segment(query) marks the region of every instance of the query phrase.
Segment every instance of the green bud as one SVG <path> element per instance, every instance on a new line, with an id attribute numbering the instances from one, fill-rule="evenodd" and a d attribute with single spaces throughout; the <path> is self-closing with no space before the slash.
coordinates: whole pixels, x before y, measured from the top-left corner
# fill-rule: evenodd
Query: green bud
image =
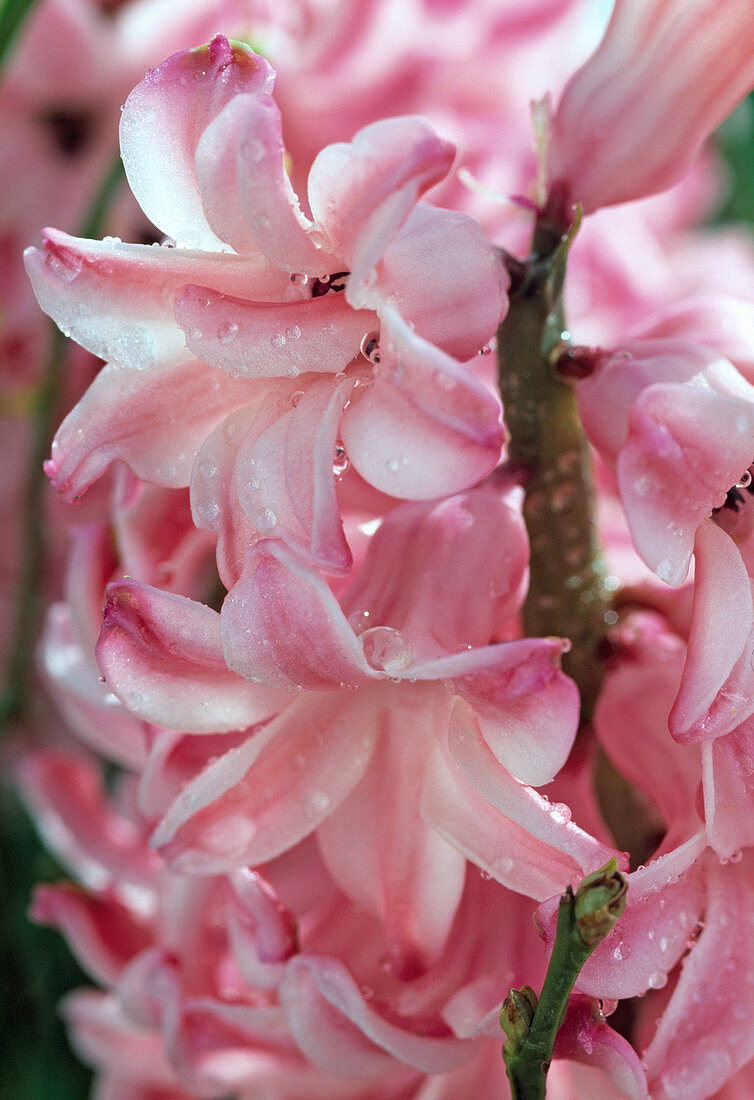
<path id="1" fill-rule="evenodd" d="M 574 912 L 577 931 L 582 942 L 589 948 L 593 948 L 603 941 L 615 925 L 625 909 L 628 884 L 625 878 L 617 869 L 617 861 L 613 858 L 604 867 L 583 879 L 575 893 Z"/>
<path id="2" fill-rule="evenodd" d="M 537 995 L 530 986 L 525 985 L 520 989 L 511 989 L 503 1004 L 500 1015 L 500 1024 L 507 1037 L 503 1048 L 506 1055 L 515 1055 L 528 1035 L 537 1005 Z"/>

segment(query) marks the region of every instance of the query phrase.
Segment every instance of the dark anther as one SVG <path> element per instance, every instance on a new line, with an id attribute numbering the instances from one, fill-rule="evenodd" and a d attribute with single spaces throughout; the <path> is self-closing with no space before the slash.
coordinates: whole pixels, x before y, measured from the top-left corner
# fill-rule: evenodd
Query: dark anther
<path id="1" fill-rule="evenodd" d="M 346 270 L 341 272 L 337 272 L 323 279 L 315 279 L 312 285 L 312 298 L 323 296 L 331 292 L 342 292 L 345 288 L 345 281 L 350 273 Z"/>
<path id="2" fill-rule="evenodd" d="M 593 373 L 597 357 L 595 350 L 584 346 L 568 346 L 564 344 L 557 344 L 553 350 L 553 359 L 555 368 L 561 377 L 576 380 L 585 378 Z"/>
<path id="3" fill-rule="evenodd" d="M 718 508 L 713 509 L 713 515 L 727 509 L 737 513 L 746 502 L 749 496 L 754 496 L 754 479 L 750 474 L 751 466 L 739 483 L 727 491 L 725 503 Z"/>
<path id="4" fill-rule="evenodd" d="M 86 108 L 61 108 L 49 108 L 41 113 L 41 119 L 50 136 L 56 151 L 66 158 L 73 158 L 85 150 L 91 140 L 95 123 L 94 113 Z"/>

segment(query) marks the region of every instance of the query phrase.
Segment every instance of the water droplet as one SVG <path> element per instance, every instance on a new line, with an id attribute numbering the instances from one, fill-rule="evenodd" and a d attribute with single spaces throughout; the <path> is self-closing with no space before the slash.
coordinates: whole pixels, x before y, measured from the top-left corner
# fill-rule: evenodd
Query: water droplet
<path id="1" fill-rule="evenodd" d="M 46 254 L 45 265 L 55 277 L 64 282 L 69 283 L 75 280 L 82 270 L 83 261 L 72 249 L 56 246 Z"/>
<path id="2" fill-rule="evenodd" d="M 661 936 L 659 943 L 661 953 L 666 953 L 669 947 L 669 941 L 667 937 Z"/>
<path id="3" fill-rule="evenodd" d="M 272 337 L 271 342 L 273 347 L 280 349 L 285 346 L 286 342 L 286 338 L 284 334 L 278 333 Z"/>
<path id="4" fill-rule="evenodd" d="M 335 444 L 333 460 L 333 473 L 337 480 L 340 480 L 345 474 L 349 468 L 350 462 L 345 449 L 342 443 L 339 442 Z"/>
<path id="5" fill-rule="evenodd" d="M 373 364 L 379 364 L 381 360 L 379 344 L 379 333 L 374 331 L 367 334 L 363 337 L 361 342 L 360 351 L 363 357 Z"/>
<path id="6" fill-rule="evenodd" d="M 330 805 L 330 798 L 325 792 L 316 792 L 309 797 L 308 808 L 309 812 L 312 817 L 318 817 L 326 812 Z"/>
<path id="7" fill-rule="evenodd" d="M 257 524 L 260 529 L 265 530 L 270 530 L 274 529 L 277 523 L 277 518 L 275 514 L 271 509 L 267 508 L 257 519 Z"/>
<path id="8" fill-rule="evenodd" d="M 293 407 L 297 407 L 301 401 L 305 396 L 305 392 L 301 390 L 298 390 L 291 394 L 290 402 Z"/>
<path id="9" fill-rule="evenodd" d="M 480 871 L 480 877 L 485 881 L 492 881 L 493 875 L 486 870 L 482 869 Z"/>
<path id="10" fill-rule="evenodd" d="M 368 629 L 361 635 L 362 646 L 366 660 L 373 669 L 389 673 L 395 673 L 404 669 L 411 664 L 413 653 L 410 642 L 396 629 L 384 626 L 376 626 Z"/>
<path id="11" fill-rule="evenodd" d="M 650 988 L 658 990 L 662 988 L 667 984 L 668 978 L 665 973 L 658 971 L 653 971 L 648 977 L 648 984 Z"/>
<path id="12" fill-rule="evenodd" d="M 301 336 L 301 329 L 297 324 L 286 330 L 286 335 L 287 339 L 292 340 L 298 340 Z"/>
<path id="13" fill-rule="evenodd" d="M 491 345 L 487 344 L 478 349 L 478 355 L 489 356 L 492 352 Z"/>
<path id="14" fill-rule="evenodd" d="M 568 824 L 571 820 L 572 815 L 571 810 L 565 803 L 554 803 L 548 812 L 552 820 L 559 824 Z"/>
<path id="15" fill-rule="evenodd" d="M 299 285 L 304 286 L 308 284 L 309 280 L 309 275 L 302 273 L 292 273 L 290 277 L 290 282 Z"/>
<path id="16" fill-rule="evenodd" d="M 238 324 L 232 321 L 226 321 L 219 326 L 218 333 L 218 337 L 221 343 L 225 345 L 231 344 L 235 340 L 239 330 Z"/>

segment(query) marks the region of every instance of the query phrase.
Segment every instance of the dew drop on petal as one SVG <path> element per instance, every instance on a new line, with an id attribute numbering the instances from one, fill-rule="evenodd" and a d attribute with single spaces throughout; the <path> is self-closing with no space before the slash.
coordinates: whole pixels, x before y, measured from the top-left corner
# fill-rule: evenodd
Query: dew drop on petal
<path id="1" fill-rule="evenodd" d="M 373 364 L 380 364 L 379 333 L 374 331 L 367 334 L 363 337 L 361 342 L 360 351 L 363 357 Z"/>
<path id="2" fill-rule="evenodd" d="M 219 326 L 218 333 L 218 337 L 221 343 L 225 345 L 229 345 L 235 340 L 239 330 L 238 324 L 232 321 L 226 321 Z"/>
<path id="3" fill-rule="evenodd" d="M 81 258 L 76 253 L 69 249 L 61 247 L 56 247 L 47 253 L 45 260 L 45 265 L 55 277 L 64 282 L 69 283 L 76 279 L 82 270 L 83 263 Z"/>
<path id="4" fill-rule="evenodd" d="M 413 657 L 413 651 L 410 642 L 396 629 L 384 626 L 376 626 L 368 629 L 361 635 L 362 647 L 367 662 L 374 670 L 390 673 L 401 671 L 411 664 Z"/>
<path id="5" fill-rule="evenodd" d="M 302 273 L 292 273 L 290 277 L 290 282 L 298 285 L 305 286 L 309 281 L 309 275 Z"/>
<path id="6" fill-rule="evenodd" d="M 660 971 L 654 971 L 647 977 L 649 987 L 656 990 L 664 987 L 667 983 L 668 979 L 666 974 Z"/>
<path id="7" fill-rule="evenodd" d="M 296 390 L 298 391 L 293 392 L 290 398 L 290 404 L 294 407 L 298 406 L 301 401 L 305 396 L 305 392 L 301 390 Z"/>
<path id="8" fill-rule="evenodd" d="M 286 338 L 284 334 L 278 333 L 272 337 L 271 342 L 273 347 L 280 349 L 285 346 L 286 342 Z"/>
<path id="9" fill-rule="evenodd" d="M 335 444 L 333 459 L 333 474 L 338 481 L 343 477 L 349 468 L 350 462 L 345 449 L 342 443 L 339 442 Z"/>

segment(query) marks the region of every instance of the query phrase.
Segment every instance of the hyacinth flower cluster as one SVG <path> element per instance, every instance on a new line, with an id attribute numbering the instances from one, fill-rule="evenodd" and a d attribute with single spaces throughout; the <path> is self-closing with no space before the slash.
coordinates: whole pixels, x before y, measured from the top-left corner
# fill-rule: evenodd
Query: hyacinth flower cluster
<path id="1" fill-rule="evenodd" d="M 36 299 L 64 333 L 103 365 L 81 369 L 75 403 L 58 428 L 44 472 L 71 510 L 70 549 L 36 649 L 39 670 L 60 717 L 14 745 L 13 776 L 41 834 L 73 880 L 38 887 L 31 917 L 58 928 L 96 985 L 69 993 L 62 1008 L 74 1047 L 95 1070 L 98 1100 L 215 1098 L 457 1100 L 467 1097 L 734 1099 L 754 1091 L 754 663 L 754 259 L 742 243 L 693 237 L 690 228 L 715 171 L 697 158 L 706 138 L 754 84 L 754 15 L 747 0 L 617 0 L 597 50 L 571 75 L 557 69 L 562 34 L 581 13 L 577 3 L 417 4 L 409 8 L 427 43 L 369 76 L 369 53 L 390 41 L 394 4 L 375 0 L 338 9 L 338 25 L 314 2 L 217 15 L 238 33 L 252 15 L 280 53 L 279 70 L 246 43 L 221 35 L 160 62 L 129 93 L 120 120 L 120 149 L 130 190 L 159 239 L 135 244 L 49 229 L 24 258 Z M 526 53 L 551 57 L 554 99 L 536 104 L 537 161 L 519 86 Z M 452 29 L 491 80 L 470 82 L 437 45 Z M 471 171 L 521 191 L 513 203 L 484 205 Z M 451 142 L 426 104 L 443 71 Z M 568 975 L 562 929 L 574 913 L 581 957 Z"/>

